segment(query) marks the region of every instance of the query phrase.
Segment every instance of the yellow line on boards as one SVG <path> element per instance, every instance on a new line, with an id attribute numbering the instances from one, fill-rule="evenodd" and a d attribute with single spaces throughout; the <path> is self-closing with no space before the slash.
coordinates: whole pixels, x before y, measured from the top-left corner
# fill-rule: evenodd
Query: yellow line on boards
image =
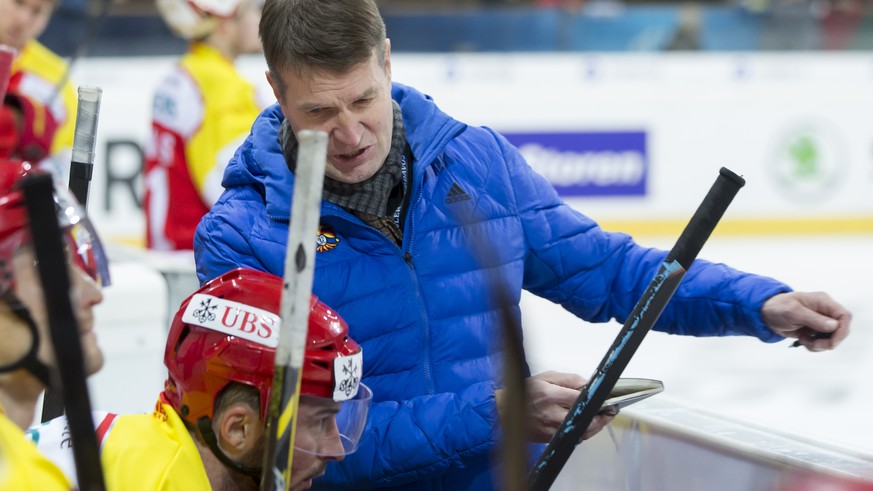
<path id="1" fill-rule="evenodd" d="M 772 219 L 722 219 L 712 235 L 733 236 L 813 235 L 829 235 L 873 233 L 873 216 L 869 217 L 845 218 Z M 678 220 L 605 220 L 599 222 L 602 228 L 609 231 L 625 232 L 633 236 L 678 236 L 689 222 Z"/>
<path id="2" fill-rule="evenodd" d="M 724 219 L 719 222 L 713 234 L 715 236 L 768 236 L 791 235 L 823 235 L 864 234 L 873 233 L 873 216 L 868 217 L 844 218 L 831 217 L 799 219 Z M 681 220 L 651 219 L 653 220 L 603 220 L 598 222 L 604 230 L 626 233 L 635 237 L 652 236 L 665 236 L 678 237 L 688 222 Z M 145 247 L 145 239 L 141 236 L 112 236 L 108 238 L 111 243 L 135 247 Z"/>

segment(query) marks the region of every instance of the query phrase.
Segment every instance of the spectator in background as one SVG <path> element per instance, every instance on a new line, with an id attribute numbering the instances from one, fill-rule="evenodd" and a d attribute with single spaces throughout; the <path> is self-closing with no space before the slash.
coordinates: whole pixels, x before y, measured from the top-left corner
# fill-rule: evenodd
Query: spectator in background
<path id="1" fill-rule="evenodd" d="M 147 229 L 147 247 L 160 250 L 191 250 L 196 226 L 222 191 L 221 182 L 225 167 L 235 150 L 248 134 L 252 123 L 267 101 L 259 101 L 255 87 L 237 71 L 233 63 L 240 55 L 261 52 L 257 30 L 263 4 L 257 0 L 158 0 L 157 5 L 164 20 L 176 34 L 191 42 L 189 50 L 159 85 L 154 96 L 152 123 L 152 138 L 147 153 L 145 175 L 145 205 Z"/>
<path id="2" fill-rule="evenodd" d="M 822 49 L 827 50 L 843 50 L 851 47 L 866 12 L 871 9 L 867 0 L 831 0 L 826 5 L 822 19 Z"/>
<path id="3" fill-rule="evenodd" d="M 77 98 L 73 85 L 69 79 L 68 64 L 36 40 L 44 31 L 57 4 L 56 0 L 0 0 L 0 44 L 7 44 L 19 51 L 14 61 L 8 91 L 28 98 L 48 108 L 58 128 L 51 140 L 50 152 L 51 160 L 44 161 L 57 175 L 65 178 L 68 172 L 73 140 Z"/>
<path id="4" fill-rule="evenodd" d="M 582 10 L 587 0 L 535 0 L 535 6 L 542 8 L 560 8 L 569 12 L 578 12 Z"/>
<path id="5" fill-rule="evenodd" d="M 822 13 L 822 3 L 817 0 L 770 0 L 765 3 L 764 14 L 764 21 L 760 49 L 765 50 L 815 50 L 820 48 L 822 44 L 820 24 L 819 24 Z"/>
<path id="6" fill-rule="evenodd" d="M 701 16 L 700 7 L 695 4 L 684 4 L 679 10 L 677 26 L 672 35 L 665 45 L 664 49 L 668 51 L 694 51 L 702 49 L 700 40 L 701 32 Z"/>

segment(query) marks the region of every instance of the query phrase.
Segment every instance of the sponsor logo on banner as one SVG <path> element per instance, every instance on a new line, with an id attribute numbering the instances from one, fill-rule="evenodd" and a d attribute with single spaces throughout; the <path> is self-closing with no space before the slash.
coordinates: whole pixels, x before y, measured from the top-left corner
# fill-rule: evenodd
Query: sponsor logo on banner
<path id="1" fill-rule="evenodd" d="M 334 374 L 335 384 L 333 399 L 338 402 L 345 401 L 353 398 L 357 395 L 362 375 L 362 352 L 347 356 L 340 356 L 334 359 Z"/>
<path id="2" fill-rule="evenodd" d="M 506 138 L 517 147 L 530 165 L 553 184 L 559 194 L 566 197 L 591 196 L 645 196 L 649 164 L 645 131 L 616 131 L 609 132 L 526 133 L 502 133 Z"/>
<path id="3" fill-rule="evenodd" d="M 817 122 L 810 122 L 795 125 L 783 131 L 776 141 L 774 150 L 768 162 L 769 173 L 777 187 L 784 196 L 801 203 L 814 203 L 828 198 L 834 195 L 847 174 L 847 162 L 842 140 L 837 132 L 828 125 Z"/>
<path id="4" fill-rule="evenodd" d="M 280 322 L 280 318 L 273 313 L 244 304 L 204 294 L 195 294 L 187 306 L 182 318 L 183 322 L 196 325 L 231 335 L 273 348 L 277 347 Z"/>

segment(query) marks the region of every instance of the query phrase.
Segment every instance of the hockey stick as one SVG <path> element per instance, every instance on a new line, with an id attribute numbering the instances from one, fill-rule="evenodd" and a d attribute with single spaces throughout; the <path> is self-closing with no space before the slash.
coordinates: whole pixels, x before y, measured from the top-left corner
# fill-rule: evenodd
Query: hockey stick
<path id="1" fill-rule="evenodd" d="M 69 188 L 84 210 L 87 206 L 88 191 L 93 170 L 94 150 L 102 89 L 95 87 L 82 86 L 78 90 L 78 102 L 71 162 Z M 64 405 L 62 397 L 50 389 L 46 389 L 43 399 L 41 421 L 45 422 L 62 415 L 64 411 Z"/>
<path id="2" fill-rule="evenodd" d="M 502 319 L 501 326 L 505 351 L 503 357 L 504 370 L 505 404 L 501 415 L 502 441 L 500 456 L 502 460 L 504 481 L 501 488 L 507 491 L 520 491 L 524 488 L 525 471 L 528 467 L 527 450 L 528 435 L 526 377 L 526 369 L 525 355 L 521 333 L 521 323 L 511 306 L 510 297 L 502 284 L 492 281 L 492 289 L 500 305 Z"/>
<path id="3" fill-rule="evenodd" d="M 622 372 L 647 333 L 661 314 L 688 270 L 736 194 L 745 183 L 742 178 L 726 168 L 721 168 L 719 176 L 662 264 L 657 273 L 636 305 L 610 348 L 573 405 L 562 423 L 537 461 L 529 476 L 530 489 L 534 491 L 548 490 L 552 485 L 586 430 L 596 416 Z"/>
<path id="4" fill-rule="evenodd" d="M 93 171 L 94 151 L 102 91 L 100 87 L 82 86 L 78 90 L 78 103 L 71 163 L 69 188 L 83 208 L 87 208 L 88 191 Z"/>
<path id="5" fill-rule="evenodd" d="M 98 445 L 92 416 L 78 326 L 70 300 L 70 283 L 67 260 L 58 223 L 53 193 L 52 175 L 44 174 L 26 177 L 22 183 L 32 236 L 50 329 L 50 335 L 57 366 L 49 373 L 54 384 L 59 381 L 67 414 L 79 486 L 81 491 L 101 491 L 105 489 Z"/>
<path id="6" fill-rule="evenodd" d="M 479 234 L 471 235 L 468 241 L 469 247 L 477 264 L 485 272 L 487 279 L 487 289 L 493 297 L 494 307 L 499 316 L 498 327 L 503 350 L 501 361 L 503 366 L 503 406 L 500 410 L 501 443 L 497 456 L 500 460 L 500 475 L 502 479 L 497 488 L 508 491 L 522 491 L 525 486 L 526 471 L 529 467 L 528 448 L 529 433 L 526 382 L 528 374 L 522 335 L 521 319 L 516 308 L 517 302 L 498 273 L 500 268 L 493 267 L 493 254 L 489 247 L 491 243 L 491 238 Z M 469 218 L 456 217 L 459 223 L 467 222 Z"/>
<path id="7" fill-rule="evenodd" d="M 319 224 L 324 174 L 326 165 L 327 135 L 320 131 L 301 130 L 297 136 L 299 146 L 298 151 L 286 254 L 283 291 L 281 303 L 281 323 L 278 344 L 275 357 L 275 369 L 266 432 L 268 440 L 265 449 L 261 489 L 265 491 L 289 490 L 301 379 L 301 369 L 304 357 L 313 282 L 317 229 Z"/>

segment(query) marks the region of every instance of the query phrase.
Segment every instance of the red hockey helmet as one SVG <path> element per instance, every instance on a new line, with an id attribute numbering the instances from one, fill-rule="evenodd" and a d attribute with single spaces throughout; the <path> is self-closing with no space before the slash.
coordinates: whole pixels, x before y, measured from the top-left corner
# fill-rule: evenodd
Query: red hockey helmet
<path id="1" fill-rule="evenodd" d="M 163 396 L 187 423 L 196 427 L 203 417 L 212 420 L 217 397 L 229 383 L 235 382 L 255 387 L 260 395 L 261 417 L 265 420 L 272 387 L 275 355 L 280 326 L 279 312 L 283 287 L 282 279 L 266 272 L 240 268 L 231 271 L 205 284 L 182 303 L 171 325 L 165 352 L 165 363 L 169 372 Z M 330 399 L 342 403 L 338 420 L 346 454 L 353 451 L 362 430 L 371 396 L 370 390 L 360 383 L 362 352 L 361 347 L 349 337 L 346 322 L 327 306 L 312 295 L 306 348 L 302 369 L 301 395 Z M 343 429 L 340 416 L 348 421 Z"/>
<path id="2" fill-rule="evenodd" d="M 27 162 L 0 160 L 0 295 L 10 291 L 14 285 L 14 279 L 10 265 L 14 254 L 20 247 L 29 243 L 31 239 L 27 212 L 23 193 L 19 187 L 20 181 L 29 175 L 44 172 Z M 99 237 L 82 209 L 66 188 L 55 183 L 54 198 L 56 206 L 59 226 L 64 233 L 66 243 L 75 264 L 101 285 L 109 285 L 109 275 L 108 262 Z"/>

